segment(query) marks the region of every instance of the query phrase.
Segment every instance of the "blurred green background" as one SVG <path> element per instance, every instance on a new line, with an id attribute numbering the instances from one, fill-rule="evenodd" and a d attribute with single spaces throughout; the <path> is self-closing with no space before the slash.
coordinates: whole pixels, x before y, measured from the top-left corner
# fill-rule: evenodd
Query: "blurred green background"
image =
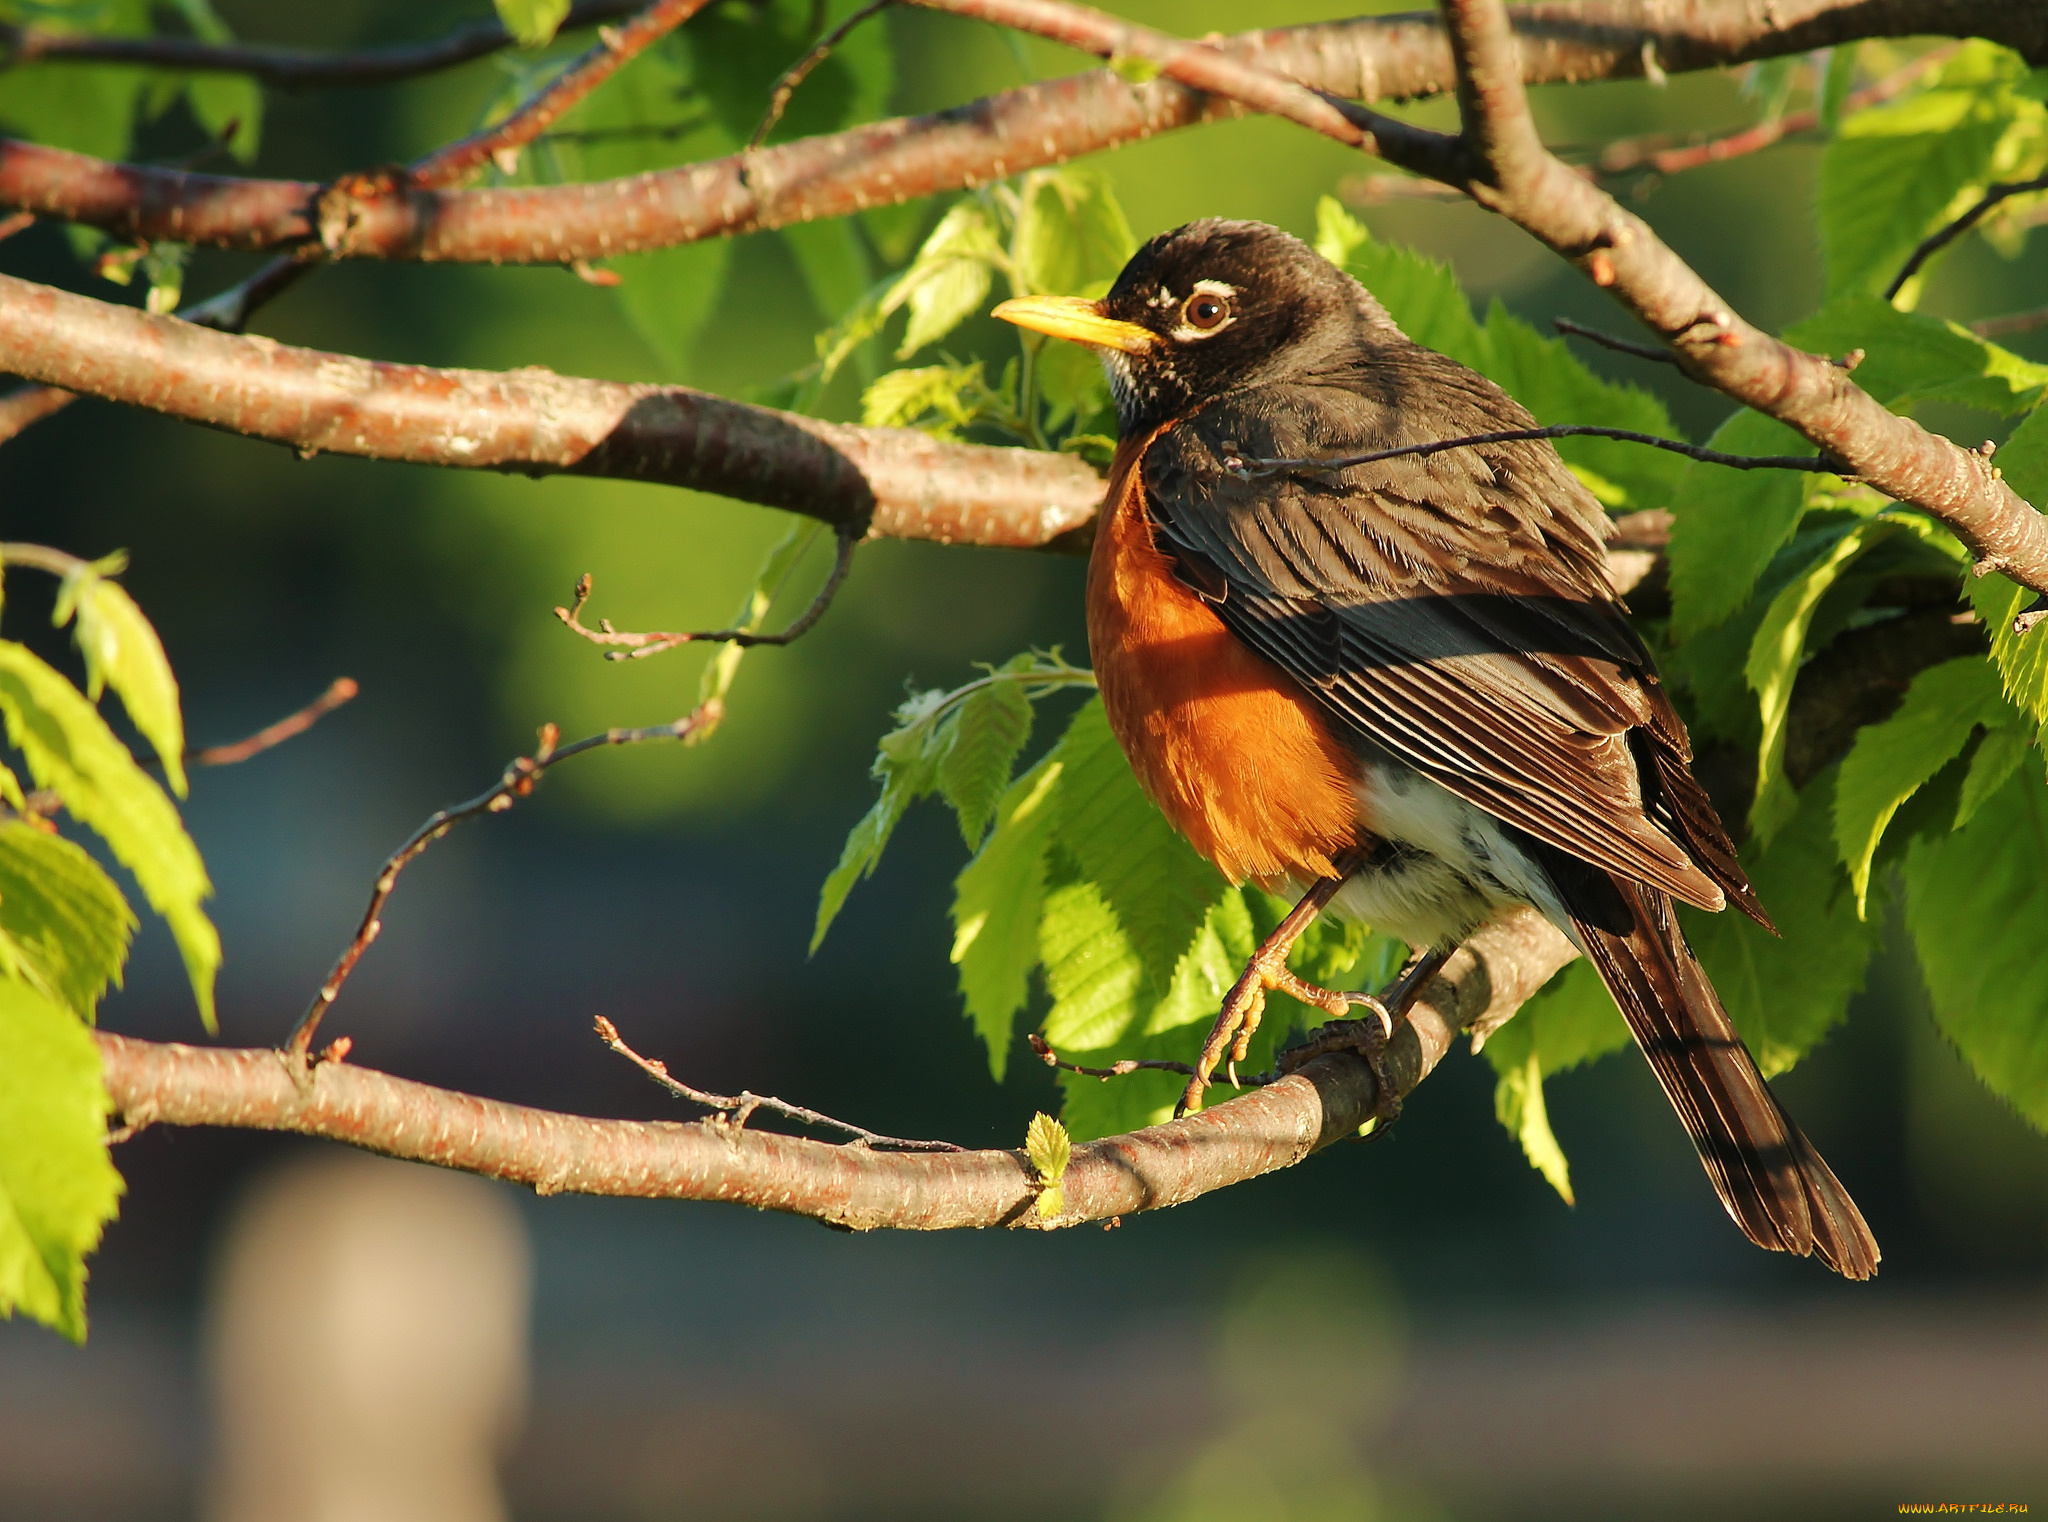
<path id="1" fill-rule="evenodd" d="M 1103 1236 L 867 1241 L 705 1207 L 528 1200 L 537 1261 L 535 1412 L 510 1470 L 517 1517 L 1226 1517 L 1865 1516 L 1933 1486 L 2037 1485 L 2048 1472 L 2048 1408 L 2005 1408 L 2044 1440 L 1941 1462 L 1939 1447 L 1855 1446 L 2006 1370 L 2018 1389 L 2047 1390 L 2048 1145 L 1982 1091 L 1933 1032 L 1909 955 L 1881 958 L 1850 1021 L 1781 1088 L 1868 1213 L 1887 1256 L 1868 1289 L 1750 1249 L 1721 1216 L 1646 1069 L 1628 1056 L 1554 1083 L 1551 1118 L 1578 1174 L 1579 1206 L 1564 1208 L 1494 1122 L 1485 1064 L 1450 1060 L 1391 1136 Z M 746 659 L 724 728 L 708 746 L 599 753 L 553 775 L 536 799 L 445 841 L 407 875 L 330 1025 L 365 1063 L 518 1101 L 610 1114 L 675 1113 L 587 1035 L 597 1010 L 695 1084 L 776 1092 L 893 1133 L 1013 1146 L 1054 1087 L 1033 1062 L 994 1087 L 952 992 L 944 907 L 963 852 L 950 818 L 915 814 L 816 957 L 804 956 L 817 887 L 871 796 L 867 759 L 905 685 L 949 685 L 1031 643 L 1083 652 L 1079 563 L 1044 555 L 885 542 L 863 548 L 845 592 L 812 637 Z M 433 808 L 480 790 L 547 720 L 569 735 L 672 718 L 695 700 L 699 654 L 608 664 L 550 614 L 589 571 L 598 615 L 635 629 L 723 625 L 786 519 L 772 511 L 660 488 L 321 459 L 86 402 L 0 448 L 6 534 L 93 555 L 126 546 L 130 586 L 165 636 L 200 743 L 242 735 L 349 673 L 365 695 L 308 737 L 239 769 L 197 777 L 188 814 L 220 888 L 223 1036 L 240 1044 L 279 1038 L 350 931 L 378 861 Z M 204 1444 L 196 1345 L 206 1262 L 242 1182 L 299 1146 L 275 1137 L 148 1132 L 119 1153 L 131 1192 L 94 1270 L 94 1344 L 77 1354 L 24 1327 L 0 1327 L 0 1513 L 19 1518 L 195 1517 Z M 685 268 L 674 301 L 709 306 L 693 343 L 643 338 L 616 295 L 559 270 L 344 265 L 307 280 L 255 324 L 280 340 L 394 360 L 675 381 L 743 395 L 807 364 L 828 321 L 787 237 L 768 233 Z M 1800 142 L 1628 192 L 1651 222 L 1749 318 L 1774 327 L 1810 312 L 1821 287 L 1810 205 L 1818 145 Z M 1371 164 L 1281 123 L 1244 120 L 1100 155 L 1140 238 L 1198 215 L 1254 216 L 1308 234 L 1320 195 L 1360 199 Z M 256 171 L 310 177 L 410 158 L 470 128 L 531 61 L 512 58 L 395 88 L 271 96 Z M 1463 203 L 1402 197 L 1362 206 L 1375 232 L 1453 263 L 1475 301 L 1623 329 L 1608 300 L 1518 231 Z M 889 110 L 926 111 L 1087 65 L 1077 55 L 915 10 L 891 10 Z M 1758 114 L 1736 76 L 1540 91 L 1540 122 L 1553 145 L 1736 128 Z M 481 8 L 436 0 L 329 0 L 321 6 L 220 5 L 242 35 L 324 48 L 430 36 Z M 1967 320 L 2048 301 L 2048 242 L 2008 261 L 1972 239 L 1937 267 L 1921 309 Z M 106 1025 L 159 1038 L 196 1039 L 174 953 L 152 925 Z M 1306 3 L 1119 4 L 1120 12 L 1190 35 L 1353 13 Z M 7 271 L 129 301 L 77 264 L 61 231 L 40 226 L 0 246 Z M 1694 438 L 1729 409 L 1661 368 L 1593 350 L 1589 363 L 1657 391 Z M 68 659 L 44 629 L 48 588 L 10 583 L 7 631 Z M 202 141 L 183 106 L 143 130 L 139 153 L 170 160 Z M 253 267 L 247 257 L 198 254 L 186 289 L 202 295 Z M 976 319 L 947 346 L 1001 360 L 1012 336 Z M 1656 1438 L 1620 1444 L 1616 1420 L 1669 1409 Z M 1751 1461 L 1772 1398 L 1787 1452 Z M 849 368 L 823 410 L 854 416 L 860 378 Z M 1938 420 L 1969 441 L 1998 428 L 1963 415 Z"/>

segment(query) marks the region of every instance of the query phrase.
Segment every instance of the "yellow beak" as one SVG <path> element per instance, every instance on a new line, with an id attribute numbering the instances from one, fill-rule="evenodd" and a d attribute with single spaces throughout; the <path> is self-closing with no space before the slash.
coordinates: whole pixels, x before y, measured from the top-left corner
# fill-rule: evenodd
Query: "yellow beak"
<path id="1" fill-rule="evenodd" d="M 1104 316 L 1097 302 L 1075 297 L 1029 296 L 1004 301 L 993 310 L 993 316 L 1027 329 L 1098 348 L 1110 348 L 1133 354 L 1147 353 L 1158 345 L 1157 336 L 1143 326 Z"/>

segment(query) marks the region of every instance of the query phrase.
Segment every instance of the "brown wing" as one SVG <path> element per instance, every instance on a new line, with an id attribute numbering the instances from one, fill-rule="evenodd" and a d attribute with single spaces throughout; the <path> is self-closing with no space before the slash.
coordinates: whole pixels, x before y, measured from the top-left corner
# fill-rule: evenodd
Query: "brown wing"
<path id="1" fill-rule="evenodd" d="M 1332 457 L 1531 424 L 1525 411 L 1477 374 L 1420 347 L 1377 353 L 1370 370 L 1225 398 L 1156 438 L 1143 459 L 1147 503 L 1160 547 L 1174 555 L 1235 634 L 1309 687 L 1360 747 L 1411 767 L 1547 845 L 1700 906 L 1719 909 L 1726 898 L 1768 925 L 1709 801 L 1689 773 L 1690 743 L 1646 652 L 1604 579 L 1605 514 L 1544 441 L 1473 447 L 1337 470 L 1268 473 L 1249 461 Z"/>

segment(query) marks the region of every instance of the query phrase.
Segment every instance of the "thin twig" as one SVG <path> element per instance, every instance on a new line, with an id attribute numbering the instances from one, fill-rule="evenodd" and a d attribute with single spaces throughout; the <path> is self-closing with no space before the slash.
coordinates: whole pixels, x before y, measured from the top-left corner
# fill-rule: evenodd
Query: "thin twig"
<path id="1" fill-rule="evenodd" d="M 1918 245 L 1884 291 L 1884 299 L 1890 302 L 1932 256 L 1967 231 L 1998 205 L 2015 196 L 2048 189 L 2048 172 L 2026 181 L 1992 184 L 1973 206 L 1932 234 Z"/>
<path id="2" fill-rule="evenodd" d="M 408 167 L 407 182 L 415 188 L 444 188 L 455 185 L 493 161 L 508 174 L 515 168 L 521 151 L 634 57 L 703 9 L 711 0 L 655 0 L 622 27 L 600 29 L 599 42 L 544 85 L 506 117 L 490 127 L 434 151 Z"/>
<path id="3" fill-rule="evenodd" d="M 467 23 L 434 40 L 349 51 L 321 52 L 263 44 L 217 43 L 175 36 L 124 37 L 51 30 L 33 26 L 0 26 L 0 51 L 9 67 L 28 63 L 139 64 L 187 72 L 244 74 L 263 84 L 289 89 L 385 84 L 455 67 L 504 49 L 514 40 L 502 23 L 494 20 Z M 577 0 L 563 20 L 558 33 L 619 19 L 634 10 L 638 0 Z"/>
<path id="4" fill-rule="evenodd" d="M 437 811 L 384 862 L 356 932 L 281 1048 L 297 1073 L 303 1074 L 321 1019 L 337 998 L 361 957 L 381 931 L 381 911 L 403 869 L 458 823 L 480 814 L 503 812 L 531 793 L 542 776 L 555 764 L 595 749 L 665 739 L 687 740 L 700 727 L 715 720 L 714 703 L 703 704 L 670 724 L 637 729 L 615 728 L 557 748 L 557 728 L 551 723 L 542 727 L 539 745 L 532 756 L 514 758 L 495 785 L 466 802 Z"/>
<path id="5" fill-rule="evenodd" d="M 187 750 L 183 759 L 188 765 L 210 767 L 238 764 L 303 733 L 325 716 L 354 699 L 359 693 L 359 685 L 353 678 L 339 677 L 311 703 L 238 742 Z"/>
<path id="6" fill-rule="evenodd" d="M 1984 319 L 1968 324 L 1969 330 L 1978 336 L 1989 338 L 2030 333 L 2048 327 L 2048 306 L 2030 311 Z"/>
<path id="7" fill-rule="evenodd" d="M 594 579 L 586 573 L 575 585 L 573 606 L 554 608 L 553 612 L 576 635 L 596 644 L 627 647 L 607 652 L 606 659 L 625 660 L 655 655 L 688 643 L 726 643 L 744 648 L 788 645 L 809 631 L 826 612 L 849 571 L 859 535 L 854 528 L 836 525 L 836 557 L 831 573 L 806 610 L 780 633 L 762 634 L 740 627 L 704 632 L 620 632 L 605 618 L 595 631 L 582 623 L 579 616 L 591 593 Z"/>
<path id="8" fill-rule="evenodd" d="M 769 104 L 762 120 L 749 140 L 746 151 L 758 150 L 782 117 L 791 98 L 804 81 L 856 27 L 894 4 L 896 0 L 872 0 L 869 4 L 852 13 L 820 38 L 809 51 L 778 78 L 771 92 Z"/>
<path id="9" fill-rule="evenodd" d="M 1722 136 L 1681 146 L 1668 146 L 1668 139 L 1656 136 L 1621 140 L 1604 147 L 1593 164 L 1601 175 L 1616 175 L 1643 168 L 1660 175 L 1669 175 L 1755 153 L 1791 137 L 1819 129 L 1821 122 L 1819 109 L 1806 107 Z M 1960 44 L 1949 44 L 1929 51 L 1893 73 L 1845 96 L 1841 112 L 1846 115 L 1893 99 L 1928 70 L 1953 56 Z"/>
<path id="10" fill-rule="evenodd" d="M 744 1128 L 747 1119 L 755 1109 L 764 1109 L 804 1124 L 839 1130 L 851 1136 L 855 1145 L 907 1151 L 936 1152 L 961 1152 L 969 1150 L 945 1141 L 908 1139 L 887 1136 L 775 1097 L 744 1091 L 738 1096 L 724 1096 L 698 1090 L 674 1078 L 663 1062 L 641 1056 L 625 1042 L 612 1022 L 600 1014 L 593 1019 L 597 1035 L 611 1051 L 626 1058 L 671 1094 L 731 1117 L 730 1124 L 736 1129 Z"/>
<path id="11" fill-rule="evenodd" d="M 1167 1071 L 1183 1076 L 1192 1076 L 1195 1070 L 1191 1064 L 1165 1059 L 1122 1059 L 1106 1068 L 1091 1068 L 1062 1059 L 1041 1035 L 1027 1032 L 1027 1041 L 1036 1055 L 1049 1067 L 1103 1080 L 1148 1070 Z M 1239 1082 L 1245 1086 L 1261 1086 L 1274 1080 L 1275 1074 L 1240 1075 Z"/>
<path id="12" fill-rule="evenodd" d="M 1552 322 L 1554 327 L 1562 333 L 1581 337 L 1611 350 L 1653 362 L 1676 365 L 1677 358 L 1667 350 L 1626 339 L 1591 328 L 1564 317 L 1553 317 Z"/>
<path id="13" fill-rule="evenodd" d="M 1331 470 L 1348 468 L 1401 457 L 1428 456 L 1459 447 L 1580 436 L 1605 437 L 1652 446 L 1708 463 L 1743 469 L 1777 469 L 1849 475 L 1846 465 L 1823 456 L 1753 456 L 1730 454 L 1680 441 L 1632 431 L 1592 425 L 1552 425 L 1526 429 L 1504 430 L 1339 457 L 1283 459 L 1225 456 L 1224 467 L 1244 476 L 1292 470 Z"/>

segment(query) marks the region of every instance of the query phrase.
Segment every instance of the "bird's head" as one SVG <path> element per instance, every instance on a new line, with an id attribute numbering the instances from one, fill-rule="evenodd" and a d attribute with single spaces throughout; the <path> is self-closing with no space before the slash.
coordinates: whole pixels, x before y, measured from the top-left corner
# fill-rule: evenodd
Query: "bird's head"
<path id="1" fill-rule="evenodd" d="M 1279 378 L 1307 378 L 1355 351 L 1359 339 L 1403 341 L 1379 304 L 1355 281 L 1298 239 L 1264 223 L 1204 219 L 1158 235 L 1137 251 L 1103 299 L 1031 296 L 1002 302 L 993 315 L 1029 329 L 1095 347 L 1107 370 L 1124 437 L 1137 437 L 1218 397 Z"/>

